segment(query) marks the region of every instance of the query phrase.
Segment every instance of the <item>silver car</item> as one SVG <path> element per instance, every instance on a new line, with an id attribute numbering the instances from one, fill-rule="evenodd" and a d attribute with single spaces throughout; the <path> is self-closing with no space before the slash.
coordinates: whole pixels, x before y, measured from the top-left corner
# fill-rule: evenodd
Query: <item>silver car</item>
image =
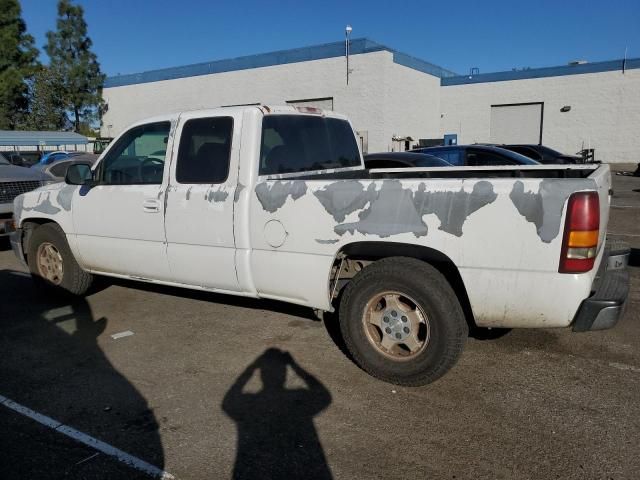
<path id="1" fill-rule="evenodd" d="M 0 237 L 10 233 L 12 229 L 13 199 L 21 194 L 35 189 L 39 187 L 55 181 L 52 177 L 43 172 L 29 168 L 13 165 L 0 153 Z"/>
<path id="2" fill-rule="evenodd" d="M 31 169 L 40 171 L 52 177 L 58 181 L 64 181 L 68 167 L 73 164 L 85 164 L 91 167 L 100 155 L 88 153 L 83 153 L 81 154 L 76 154 L 60 157 L 62 158 L 56 158 L 53 162 L 46 164 L 39 163 L 32 166 Z"/>

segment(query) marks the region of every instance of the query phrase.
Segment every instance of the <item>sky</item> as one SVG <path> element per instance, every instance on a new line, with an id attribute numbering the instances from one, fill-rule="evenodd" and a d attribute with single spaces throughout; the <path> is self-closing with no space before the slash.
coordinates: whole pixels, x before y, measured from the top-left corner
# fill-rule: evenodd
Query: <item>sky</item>
<path id="1" fill-rule="evenodd" d="M 78 0 L 84 8 L 89 34 L 103 71 L 110 76 L 254 54 L 344 40 L 345 25 L 353 26 L 352 38 L 365 37 L 461 74 L 468 74 L 471 67 L 478 67 L 482 73 L 524 68 L 563 65 L 572 60 L 600 61 L 623 58 L 626 50 L 628 58 L 640 57 L 640 0 L 609 0 L 577 1 L 573 0 L 533 1 L 503 0 L 431 2 L 423 1 L 315 1 L 121 0 Z M 46 31 L 55 29 L 57 0 L 20 0 L 28 30 L 35 38 L 43 63 L 48 63 L 43 47 L 46 42 Z"/>

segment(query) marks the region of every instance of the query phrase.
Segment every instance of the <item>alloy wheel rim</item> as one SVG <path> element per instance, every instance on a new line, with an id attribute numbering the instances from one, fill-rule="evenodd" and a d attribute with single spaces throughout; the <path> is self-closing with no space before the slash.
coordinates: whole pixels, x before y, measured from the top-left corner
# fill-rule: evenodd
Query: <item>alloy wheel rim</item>
<path id="1" fill-rule="evenodd" d="M 373 296 L 366 305 L 363 314 L 363 325 L 367 338 L 377 351 L 385 356 L 398 361 L 410 360 L 414 358 L 425 350 L 429 343 L 431 330 L 429 320 L 423 309 L 410 297 L 403 293 L 396 291 L 384 291 Z"/>
<path id="2" fill-rule="evenodd" d="M 48 242 L 40 244 L 37 251 L 37 266 L 39 275 L 49 282 L 55 285 L 60 285 L 63 279 L 64 272 L 62 256 L 56 247 L 52 244 Z"/>

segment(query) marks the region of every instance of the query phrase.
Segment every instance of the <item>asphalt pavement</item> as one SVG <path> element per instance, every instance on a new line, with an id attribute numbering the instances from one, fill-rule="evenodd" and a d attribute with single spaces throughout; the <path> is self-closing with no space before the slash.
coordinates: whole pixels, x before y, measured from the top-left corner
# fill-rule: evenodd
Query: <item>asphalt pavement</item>
<path id="1" fill-rule="evenodd" d="M 538 479 L 542 478 L 637 479 L 640 472 L 640 178 L 615 175 L 609 235 L 627 241 L 634 249 L 630 298 L 624 319 L 612 330 L 576 334 L 567 329 L 514 330 L 494 340 L 469 339 L 458 365 L 435 384 L 418 388 L 395 387 L 367 376 L 343 354 L 332 318 L 320 322 L 309 309 L 268 301 L 259 301 L 123 281 L 102 280 L 86 298 L 47 298 L 38 294 L 5 242 L 0 245 L 0 397 L 12 400 L 21 412 L 0 403 L 0 479 L 52 478 L 105 479 L 151 478 L 122 458 L 142 462 L 179 479 L 271 478 L 402 479 Z M 119 459 L 91 446 L 96 440 L 127 455 Z M 57 427 L 42 425 L 42 415 L 56 421 Z"/>

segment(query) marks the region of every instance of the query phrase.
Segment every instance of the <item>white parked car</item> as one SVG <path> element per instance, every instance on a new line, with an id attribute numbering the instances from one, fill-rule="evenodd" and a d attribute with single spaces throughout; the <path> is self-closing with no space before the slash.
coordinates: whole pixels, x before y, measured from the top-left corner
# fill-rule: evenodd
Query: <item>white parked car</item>
<path id="1" fill-rule="evenodd" d="M 37 283 L 83 295 L 96 274 L 252 297 L 277 299 L 325 311 L 338 310 L 342 335 L 355 361 L 370 374 L 397 384 L 416 385 L 432 382 L 452 367 L 461 354 L 470 326 L 522 328 L 572 327 L 577 331 L 612 327 L 621 315 L 629 289 L 625 253 L 610 258 L 605 236 L 609 213 L 610 174 L 608 165 L 564 166 L 443 167 L 365 170 L 351 123 L 342 115 L 308 108 L 253 106 L 193 111 L 153 118 L 133 125 L 110 144 L 92 170 L 82 165 L 70 166 L 65 184 L 49 185 L 15 199 L 15 218 L 18 228 L 11 241 L 18 257 L 26 262 Z"/>

